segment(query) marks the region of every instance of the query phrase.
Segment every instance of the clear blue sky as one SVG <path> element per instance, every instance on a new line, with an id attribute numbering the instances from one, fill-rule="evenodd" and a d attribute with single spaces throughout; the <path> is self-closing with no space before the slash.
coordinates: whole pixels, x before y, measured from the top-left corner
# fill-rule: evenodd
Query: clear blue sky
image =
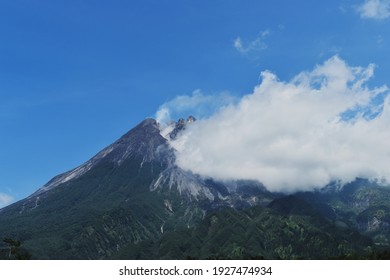
<path id="1" fill-rule="evenodd" d="M 250 92 L 259 81 L 260 72 L 267 69 L 277 74 L 280 79 L 287 80 L 303 70 L 309 70 L 336 54 L 353 66 L 366 66 L 370 63 L 376 64 L 374 84 L 389 84 L 390 62 L 390 4 L 388 0 L 332 0 L 328 1 L 312 0 L 169 0 L 165 1 L 139 0 L 130 1 L 68 0 L 0 0 L 0 207 L 11 201 L 26 197 L 56 175 L 82 163 L 147 117 L 153 117 L 160 105 L 179 95 L 191 94 L 196 88 L 209 95 L 227 91 L 236 96 L 241 96 Z"/>

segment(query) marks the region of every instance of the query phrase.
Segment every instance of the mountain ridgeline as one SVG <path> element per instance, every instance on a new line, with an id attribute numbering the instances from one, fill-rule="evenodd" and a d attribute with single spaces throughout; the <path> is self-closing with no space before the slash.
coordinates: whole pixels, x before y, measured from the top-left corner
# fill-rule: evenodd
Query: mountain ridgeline
<path id="1" fill-rule="evenodd" d="M 0 240 L 8 241 L 0 246 L 0 258 L 11 258 L 7 244 L 18 244 L 19 256 L 28 256 L 34 259 L 259 259 L 317 259 L 340 258 L 375 258 L 388 255 L 377 253 L 388 249 L 390 243 L 390 188 L 360 178 L 343 187 L 333 184 L 325 187 L 321 190 L 290 195 L 269 192 L 261 183 L 248 180 L 222 182 L 209 178 L 204 178 L 175 165 L 175 150 L 170 144 L 196 119 L 191 117 L 173 123 L 163 129 L 154 119 L 146 119 L 115 142 L 78 167 L 55 177 L 30 196 L 0 210 Z"/>

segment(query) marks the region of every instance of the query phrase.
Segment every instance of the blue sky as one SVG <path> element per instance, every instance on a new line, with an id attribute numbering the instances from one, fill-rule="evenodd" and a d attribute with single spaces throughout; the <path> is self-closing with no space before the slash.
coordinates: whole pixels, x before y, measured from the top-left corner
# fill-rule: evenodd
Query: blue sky
<path id="1" fill-rule="evenodd" d="M 0 207 L 5 204 L 26 197 L 56 175 L 82 163 L 147 117 L 153 117 L 161 105 L 180 95 L 189 95 L 198 90 L 209 96 L 218 96 L 224 92 L 237 97 L 250 93 L 259 81 L 261 71 L 270 70 L 282 80 L 289 80 L 303 70 L 308 70 L 337 54 L 350 65 L 365 67 L 371 63 L 376 64 L 375 77 L 369 81 L 374 86 L 388 84 L 390 69 L 389 43 L 390 39 L 390 0 L 332 0 L 328 1 L 286 0 L 225 0 L 201 1 L 197 0 L 83 1 L 1 0 L 0 6 Z"/>

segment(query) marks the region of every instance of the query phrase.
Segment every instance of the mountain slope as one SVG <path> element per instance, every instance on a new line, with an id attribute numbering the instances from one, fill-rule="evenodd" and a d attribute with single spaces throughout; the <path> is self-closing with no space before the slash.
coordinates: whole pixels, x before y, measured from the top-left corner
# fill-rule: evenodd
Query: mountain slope
<path id="1" fill-rule="evenodd" d="M 21 241 L 25 249 L 36 259 L 95 259 L 130 258 L 267 258 L 328 258 L 341 255 L 360 254 L 370 250 L 372 243 L 370 239 L 359 234 L 356 230 L 371 234 L 360 225 L 376 225 L 375 236 L 389 236 L 385 231 L 388 220 L 388 205 L 383 203 L 369 204 L 372 208 L 366 207 L 365 195 L 360 194 L 359 186 L 346 187 L 342 192 L 332 190 L 312 193 L 303 193 L 292 196 L 268 192 L 261 183 L 248 180 L 221 182 L 199 176 L 175 166 L 175 153 L 169 142 L 173 138 L 180 137 L 180 132 L 196 119 L 191 118 L 172 124 L 173 131 L 163 131 L 154 119 L 146 119 L 88 161 L 76 168 L 55 177 L 29 197 L 0 210 L 0 239 Z M 333 211 L 341 203 L 357 206 L 350 211 L 347 206 Z M 370 195 L 380 201 L 381 194 Z"/>
<path id="2" fill-rule="evenodd" d="M 376 245 L 390 247 L 390 187 L 376 182 L 370 181 L 366 179 L 359 178 L 354 181 L 343 186 L 329 186 L 319 191 L 302 193 L 297 195 L 307 201 L 312 205 L 317 208 L 319 212 L 339 226 L 344 228 L 346 227 L 358 229 L 362 234 L 372 237 Z"/>
<path id="3" fill-rule="evenodd" d="M 169 216 L 157 199 L 148 199 L 148 188 L 163 166 L 153 160 L 146 161 L 136 153 L 133 155 L 119 164 L 114 154 L 111 158 L 88 161 L 94 165 L 83 174 L 57 185 L 53 185 L 54 179 L 48 184 L 51 188 L 44 187 L 28 198 L 2 210 L 0 217 L 0 232 L 5 235 L 24 240 L 25 246 L 31 250 L 32 255 L 50 259 L 57 258 L 104 258 L 108 256 L 114 251 L 113 244 L 117 245 L 155 237 L 159 231 L 162 223 L 160 220 Z M 151 213 L 148 219 L 142 219 L 138 216 L 145 212 Z M 159 216 L 152 214 L 159 212 Z M 141 199 L 142 203 L 137 200 Z"/>
<path id="4" fill-rule="evenodd" d="M 172 232 L 163 235 L 159 240 L 154 242 L 148 241 L 130 245 L 118 252 L 117 258 L 144 259 L 227 259 L 324 259 L 353 254 L 361 255 L 370 252 L 372 244 L 370 238 L 362 236 L 356 231 L 338 229 L 329 221 L 316 214 L 316 210 L 312 209 L 304 214 L 292 212 L 288 214 L 284 214 L 276 210 L 272 209 L 276 203 L 285 203 L 279 200 L 268 207 L 257 206 L 241 211 L 230 208 L 208 214 L 205 218 L 195 229 Z M 303 200 L 296 200 L 298 208 Z"/>
<path id="5" fill-rule="evenodd" d="M 155 120 L 147 119 L 82 165 L 68 172 L 58 175 L 29 197 L 0 210 L 0 231 L 3 237 L 10 237 L 21 240 L 35 258 L 52 259 L 61 258 L 78 259 L 92 259 L 109 258 L 127 244 L 135 244 L 144 240 L 157 240 L 163 232 L 192 227 L 200 222 L 208 209 L 239 204 L 248 198 L 237 194 L 230 194 L 226 187 L 209 180 L 205 180 L 174 165 L 174 153 L 167 140 L 161 134 L 159 126 Z M 263 193 L 268 194 L 264 189 Z"/>
<path id="6" fill-rule="evenodd" d="M 156 238 L 161 232 L 161 226 L 169 220 L 176 205 L 175 199 L 180 199 L 167 193 L 150 192 L 150 187 L 155 179 L 168 166 L 172 156 L 166 140 L 161 135 L 157 124 L 154 120 L 148 119 L 143 122 L 84 164 L 70 171 L 55 177 L 35 193 L 29 197 L 1 210 L 0 215 L 0 231 L 3 236 L 11 236 L 24 242 L 34 256 L 47 259 L 60 258 L 106 258 L 124 244 L 137 242 L 141 240 Z M 167 203 L 172 204 L 169 208 L 165 207 Z"/>

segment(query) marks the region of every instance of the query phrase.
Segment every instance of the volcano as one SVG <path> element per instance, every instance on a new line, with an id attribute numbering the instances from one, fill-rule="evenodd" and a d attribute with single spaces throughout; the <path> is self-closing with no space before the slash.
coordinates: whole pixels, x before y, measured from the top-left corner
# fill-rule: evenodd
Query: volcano
<path id="1" fill-rule="evenodd" d="M 196 118 L 188 117 L 163 127 L 153 119 L 146 119 L 86 162 L 67 172 L 56 176 L 28 197 L 0 210 L 0 237 L 5 240 L 17 240 L 33 259 L 180 259 L 193 258 L 204 259 L 211 258 L 234 259 L 266 258 L 273 259 L 319 259 L 369 254 L 376 245 L 387 246 L 390 228 L 389 223 L 390 212 L 385 197 L 390 195 L 389 190 L 364 180 L 340 189 L 328 186 L 319 191 L 293 194 L 271 193 L 260 182 L 248 180 L 222 181 L 206 178 L 182 169 L 175 164 L 175 150 L 171 144 Z M 365 200 L 361 203 L 361 195 L 365 193 Z"/>

